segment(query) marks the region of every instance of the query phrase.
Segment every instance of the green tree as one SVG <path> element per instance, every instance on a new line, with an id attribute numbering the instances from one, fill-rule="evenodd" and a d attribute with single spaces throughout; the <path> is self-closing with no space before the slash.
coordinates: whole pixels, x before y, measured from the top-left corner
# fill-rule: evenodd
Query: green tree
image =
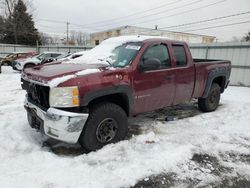
<path id="1" fill-rule="evenodd" d="M 22 0 L 18 0 L 16 5 L 14 7 L 13 14 L 9 16 L 6 20 L 5 25 L 5 34 L 3 40 L 3 42 L 7 43 L 24 44 L 31 45 L 35 45 L 37 41 L 40 43 L 40 40 L 38 32 L 34 25 L 34 22 L 31 15 L 27 13 L 27 9 L 26 6 Z"/>

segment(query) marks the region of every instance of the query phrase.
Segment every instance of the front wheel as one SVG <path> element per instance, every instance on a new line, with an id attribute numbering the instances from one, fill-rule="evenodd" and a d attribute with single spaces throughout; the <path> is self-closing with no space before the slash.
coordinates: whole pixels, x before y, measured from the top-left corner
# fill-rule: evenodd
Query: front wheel
<path id="1" fill-rule="evenodd" d="M 220 98 L 221 90 L 220 86 L 216 83 L 213 83 L 208 94 L 207 98 L 199 98 L 198 101 L 198 105 L 200 109 L 204 112 L 210 112 L 216 110 L 219 104 Z"/>
<path id="2" fill-rule="evenodd" d="M 80 145 L 86 149 L 93 151 L 97 150 L 110 143 L 114 143 L 124 139 L 127 134 L 128 127 L 128 123 L 127 116 L 124 110 L 119 106 L 113 103 L 101 103 L 93 106 L 90 110 L 90 114 L 86 124 L 79 139 Z"/>
<path id="3" fill-rule="evenodd" d="M 34 67 L 36 65 L 29 63 L 25 65 L 24 68 L 24 69 Z"/>

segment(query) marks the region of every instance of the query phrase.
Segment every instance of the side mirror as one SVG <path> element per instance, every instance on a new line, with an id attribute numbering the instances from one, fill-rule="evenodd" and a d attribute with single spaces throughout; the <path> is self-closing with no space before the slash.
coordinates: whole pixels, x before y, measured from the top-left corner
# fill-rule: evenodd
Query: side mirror
<path id="1" fill-rule="evenodd" d="M 161 65 L 161 63 L 159 59 L 155 58 L 150 58 L 152 59 L 147 59 L 141 62 L 140 66 L 139 67 L 141 71 L 146 71 L 159 69 L 159 68 Z"/>

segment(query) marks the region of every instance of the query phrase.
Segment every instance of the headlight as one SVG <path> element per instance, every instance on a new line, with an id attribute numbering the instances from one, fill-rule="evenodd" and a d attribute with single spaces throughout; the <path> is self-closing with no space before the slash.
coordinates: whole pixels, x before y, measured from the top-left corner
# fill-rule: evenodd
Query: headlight
<path id="1" fill-rule="evenodd" d="M 77 86 L 72 86 L 74 87 L 62 87 L 52 88 L 50 89 L 49 102 L 51 107 L 76 107 L 80 105 L 79 96 L 79 91 Z"/>

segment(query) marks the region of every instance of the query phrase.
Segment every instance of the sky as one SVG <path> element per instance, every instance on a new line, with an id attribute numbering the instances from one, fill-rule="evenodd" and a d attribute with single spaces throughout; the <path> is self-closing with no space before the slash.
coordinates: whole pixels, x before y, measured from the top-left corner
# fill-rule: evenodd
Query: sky
<path id="1" fill-rule="evenodd" d="M 250 29 L 250 0 L 153 0 L 104 0 L 52 0 L 33 0 L 33 8 L 34 6 L 33 16 L 36 26 L 40 32 L 59 35 L 61 37 L 66 37 L 66 22 L 69 22 L 69 30 L 81 31 L 91 33 L 118 27 L 128 25 L 150 28 L 154 28 L 156 24 L 159 29 L 163 29 L 173 31 L 186 32 L 214 36 L 216 37 L 218 42 L 230 41 L 234 37 L 243 37 Z M 214 20 L 201 23 L 182 26 L 179 25 L 195 22 L 203 21 L 210 19 Z M 243 14 L 222 19 L 220 17 L 235 15 L 235 14 L 245 13 Z"/>

